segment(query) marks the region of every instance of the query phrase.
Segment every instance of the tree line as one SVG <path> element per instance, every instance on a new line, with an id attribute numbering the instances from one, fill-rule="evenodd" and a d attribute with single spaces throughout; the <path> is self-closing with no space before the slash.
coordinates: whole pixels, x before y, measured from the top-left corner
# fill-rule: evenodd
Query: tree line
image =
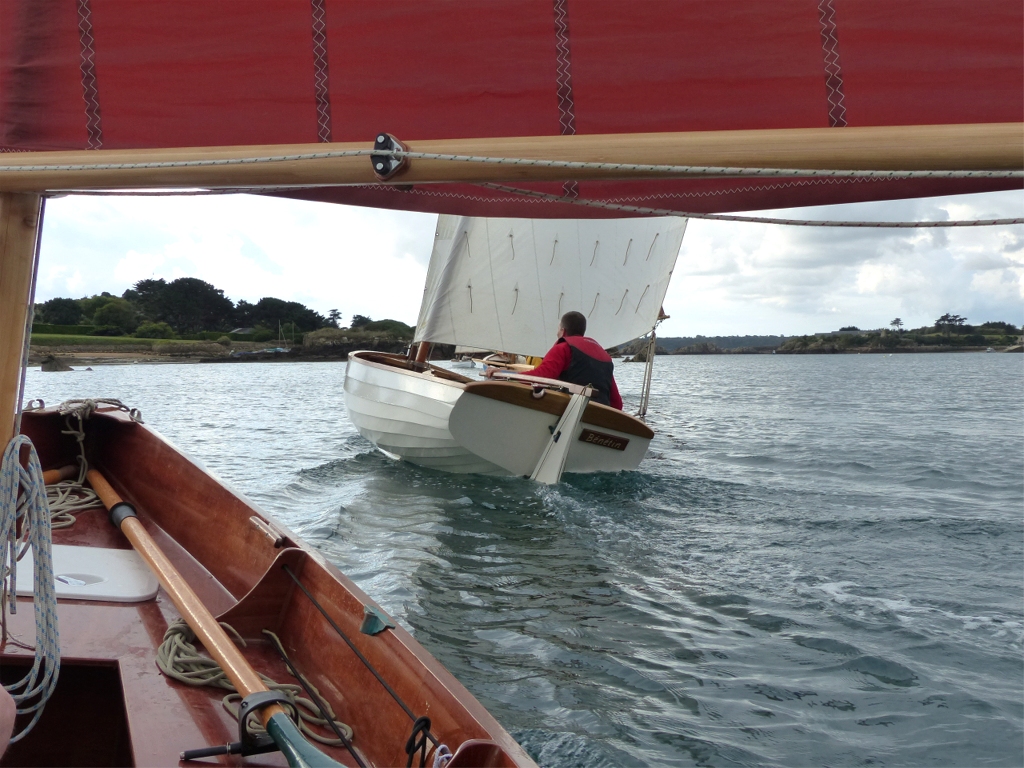
<path id="1" fill-rule="evenodd" d="M 235 303 L 220 289 L 198 278 L 184 277 L 168 282 L 163 279 L 140 280 L 118 297 L 107 292 L 79 299 L 55 298 L 36 306 L 37 322 L 64 326 L 85 324 L 98 327 L 92 332 L 104 335 L 130 335 L 151 338 L 169 338 L 175 335 L 186 336 L 209 332 L 227 332 L 239 328 L 250 328 L 263 333 L 294 335 L 327 327 L 337 327 L 342 314 L 334 308 L 325 316 L 297 302 L 265 297 L 254 304 L 244 300 Z"/>
<path id="2" fill-rule="evenodd" d="M 892 350 L 897 349 L 906 350 L 923 347 L 960 347 L 1011 346 L 1019 343 L 1021 328 L 1005 321 L 989 321 L 979 324 L 972 324 L 964 317 L 951 313 L 945 313 L 932 324 L 915 329 L 907 329 L 901 318 L 895 318 L 889 323 L 890 333 L 886 329 L 862 330 L 855 326 L 846 326 L 839 329 L 839 334 L 831 333 L 812 336 L 792 337 L 779 347 L 780 352 L 841 352 L 861 349 Z"/>
<path id="3" fill-rule="evenodd" d="M 953 332 L 962 335 L 982 335 L 989 333 L 1001 332 L 1005 335 L 1010 336 L 1020 333 L 1020 328 L 1004 321 L 987 321 L 977 326 L 969 324 L 967 318 L 954 313 L 945 313 L 936 320 L 931 327 L 938 332 L 944 332 L 948 338 Z M 902 336 L 905 326 L 901 318 L 897 317 L 888 324 L 892 329 Z M 926 326 L 916 332 L 926 332 L 930 328 Z M 853 330 L 860 330 L 854 327 Z"/>

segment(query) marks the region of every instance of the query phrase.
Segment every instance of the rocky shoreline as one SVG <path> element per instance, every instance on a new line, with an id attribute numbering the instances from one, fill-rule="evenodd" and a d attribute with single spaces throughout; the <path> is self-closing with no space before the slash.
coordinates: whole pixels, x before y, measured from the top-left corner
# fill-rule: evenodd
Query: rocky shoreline
<path id="1" fill-rule="evenodd" d="M 230 348 L 214 343 L 148 345 L 30 346 L 28 365 L 54 371 L 78 369 L 100 365 L 226 363 L 265 362 L 270 361 L 292 362 L 345 361 L 350 351 L 368 348 L 383 352 L 404 353 L 408 347 L 408 341 L 381 340 L 376 343 L 355 343 L 326 347 L 310 348 L 299 346 L 281 351 L 265 344 L 249 343 L 234 344 Z"/>
<path id="2" fill-rule="evenodd" d="M 192 345 L 145 345 L 31 346 L 27 365 L 50 371 L 64 371 L 102 365 L 276 362 L 312 362 L 345 361 L 351 351 L 368 348 L 383 352 L 404 353 L 408 347 L 408 341 L 382 340 L 372 343 L 351 343 L 309 348 L 302 346 L 281 350 L 258 344 L 237 344 L 228 349 L 214 343 L 199 343 Z M 807 355 L 836 354 L 881 354 L 956 353 L 986 352 L 987 347 L 948 346 L 940 345 L 886 348 L 876 347 L 840 347 L 836 345 L 824 345 L 801 349 L 787 349 L 760 347 L 721 349 L 710 344 L 667 352 L 659 348 L 657 355 L 757 355 L 772 354 Z M 1024 352 L 1024 345 L 993 348 L 994 352 Z M 435 349 L 434 360 L 447 360 L 451 353 L 447 348 Z M 643 355 L 636 355 L 631 361 L 642 362 Z"/>

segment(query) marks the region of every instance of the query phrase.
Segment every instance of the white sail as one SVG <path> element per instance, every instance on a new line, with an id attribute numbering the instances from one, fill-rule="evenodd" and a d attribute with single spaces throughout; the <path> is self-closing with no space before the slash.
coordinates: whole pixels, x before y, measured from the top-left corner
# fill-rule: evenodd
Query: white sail
<path id="1" fill-rule="evenodd" d="M 587 334 L 607 348 L 649 333 L 657 319 L 682 241 L 687 219 L 679 217 L 591 220 L 473 218 L 440 215 L 414 339 L 540 356 L 553 345 L 560 315 L 573 309 L 587 316 Z"/>

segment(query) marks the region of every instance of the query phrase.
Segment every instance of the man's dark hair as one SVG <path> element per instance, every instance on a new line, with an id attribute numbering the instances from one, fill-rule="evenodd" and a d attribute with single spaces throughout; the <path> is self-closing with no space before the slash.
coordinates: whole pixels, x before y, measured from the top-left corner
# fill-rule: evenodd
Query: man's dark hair
<path id="1" fill-rule="evenodd" d="M 564 314 L 560 321 L 565 336 L 581 336 L 585 335 L 587 324 L 586 318 L 582 313 L 575 311 L 571 311 Z"/>

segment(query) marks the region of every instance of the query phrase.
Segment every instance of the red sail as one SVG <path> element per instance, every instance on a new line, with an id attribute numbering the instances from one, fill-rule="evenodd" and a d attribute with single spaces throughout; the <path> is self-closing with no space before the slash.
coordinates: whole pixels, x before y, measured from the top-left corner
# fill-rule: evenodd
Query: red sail
<path id="1" fill-rule="evenodd" d="M 729 0 L 649 0 L 629 4 L 618 0 L 390 0 L 384 3 L 337 0 L 0 0 L 0 151 L 101 148 L 106 149 L 368 141 L 384 130 L 404 140 L 753 129 L 1015 122 L 1024 120 L 1024 11 L 1019 0 Z M 554 194 L 686 211 L 743 210 L 1019 188 L 1014 180 L 891 181 L 802 179 L 734 180 L 669 180 L 531 185 Z M 512 195 L 468 184 L 438 184 L 404 188 L 365 186 L 308 190 L 297 196 L 372 206 L 495 216 L 582 216 L 608 213 Z"/>

